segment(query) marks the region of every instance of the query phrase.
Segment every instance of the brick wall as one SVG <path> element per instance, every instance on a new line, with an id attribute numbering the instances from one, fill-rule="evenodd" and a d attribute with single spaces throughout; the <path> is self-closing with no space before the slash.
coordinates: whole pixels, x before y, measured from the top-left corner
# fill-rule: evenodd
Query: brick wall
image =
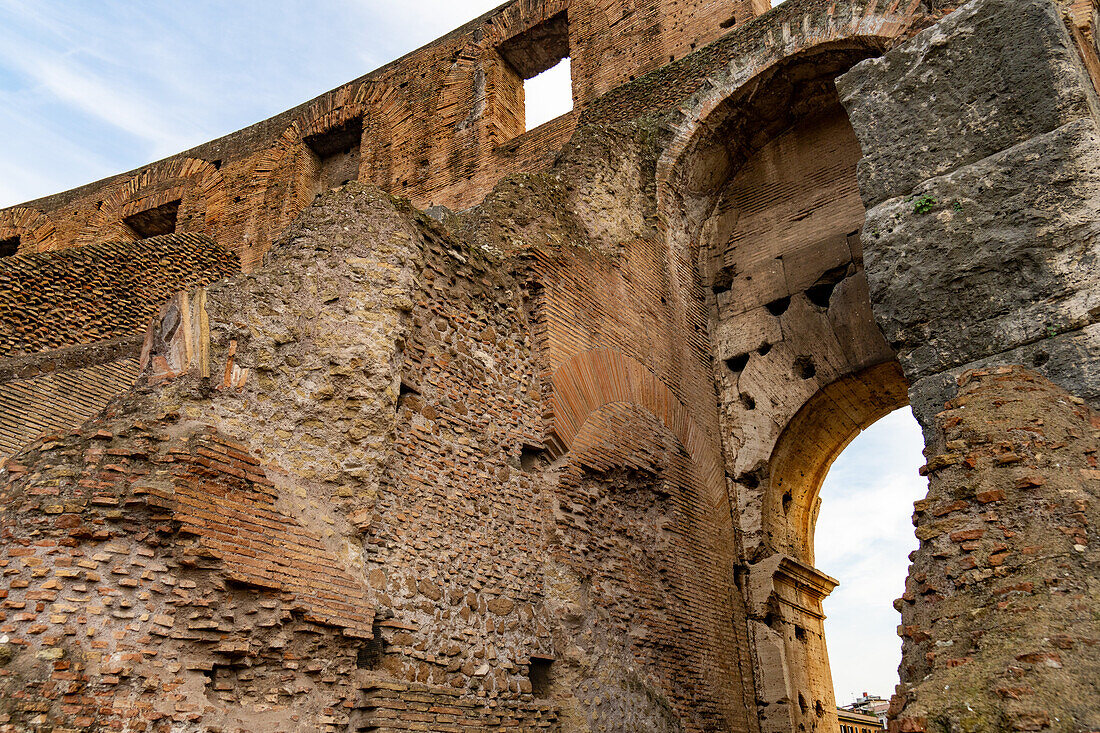
<path id="1" fill-rule="evenodd" d="M 314 197 L 319 160 L 308 140 L 353 119 L 360 122 L 358 177 L 421 205 L 440 204 L 458 210 L 477 203 L 501 177 L 513 172 L 545 169 L 572 132 L 575 113 L 523 134 L 521 101 L 523 80 L 497 48 L 564 12 L 567 16 L 565 49 L 572 55 L 575 103 L 580 108 L 612 89 L 708 43 L 767 9 L 744 2 L 690 0 L 596 3 L 542 0 L 509 4 L 400 59 L 305 104 L 246 129 L 139 170 L 0 212 L 0 238 L 20 235 L 32 252 L 135 237 L 122 219 L 166 203 L 180 201 L 175 231 L 204 233 L 238 253 L 246 270 L 255 267 L 266 248 Z"/>
<path id="2" fill-rule="evenodd" d="M 0 359 L 141 334 L 165 298 L 177 290 L 213 282 L 239 271 L 237 257 L 205 236 L 191 234 L 157 237 L 136 242 L 110 242 L 68 251 L 25 254 L 0 259 Z"/>

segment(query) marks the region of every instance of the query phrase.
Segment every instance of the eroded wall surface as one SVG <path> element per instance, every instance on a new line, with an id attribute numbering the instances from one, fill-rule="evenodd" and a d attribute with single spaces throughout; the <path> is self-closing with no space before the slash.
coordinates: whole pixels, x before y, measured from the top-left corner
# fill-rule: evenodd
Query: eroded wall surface
<path id="1" fill-rule="evenodd" d="M 965 6 L 931 29 L 876 60 L 861 64 L 837 83 L 863 148 L 859 187 L 869 208 L 863 239 L 872 307 L 907 376 L 914 411 L 925 430 L 929 497 L 917 505 L 914 520 L 920 542 L 899 607 L 904 641 L 900 686 L 891 704 L 892 729 L 905 731 L 976 730 L 1087 730 L 1096 727 L 1100 689 L 1095 662 L 1096 548 L 1097 492 L 1091 466 L 1096 448 L 1095 306 L 1098 230 L 1095 192 L 1098 155 L 1095 90 L 1088 72 L 1095 50 L 1083 44 L 1053 4 L 980 2 Z"/>
<path id="2" fill-rule="evenodd" d="M 922 541 L 902 606 L 905 660 L 893 711 L 900 729 L 1093 727 L 1092 539 L 1094 259 L 1096 136 L 1087 23 L 1066 22 L 1060 7 L 1031 0 L 976 3 L 903 44 L 947 9 L 793 1 L 741 26 L 758 8 L 718 3 L 511 3 L 407 58 L 276 119 L 117 180 L 49 199 L 54 219 L 26 207 L 0 212 L 0 238 L 60 269 L 97 249 L 144 252 L 167 225 L 218 261 L 191 274 L 147 267 L 140 302 L 113 291 L 115 309 L 59 311 L 55 298 L 17 300 L 36 327 L 3 331 L 24 354 L 0 363 L 3 399 L 41 401 L 61 376 L 102 381 L 115 366 L 140 369 L 138 385 L 74 430 L 59 422 L 0 468 L 0 729 L 826 731 L 836 726 L 820 605 L 836 582 L 813 559 L 819 480 L 848 440 L 880 416 L 911 399 L 929 440 L 930 496 L 915 516 Z M 566 48 L 584 69 L 578 114 L 505 142 L 519 122 L 518 82 Z M 470 209 L 437 222 L 393 194 Z M 40 254 L 77 230 L 91 246 Z M 1039 638 L 1022 618 L 1048 618 L 1057 635 Z M 712 20 L 724 37 L 689 54 Z M 139 345 L 132 329 L 157 312 Z M 247 272 L 229 276 L 232 250 Z M 86 282 L 103 280 L 93 256 Z M 949 691 L 963 679 L 974 697 Z"/>
<path id="3" fill-rule="evenodd" d="M 516 729 L 521 730 L 751 730 L 751 657 L 732 570 L 738 549 L 723 477 L 706 333 L 701 316 L 641 209 L 653 147 L 643 134 L 597 134 L 574 151 L 577 171 L 609 156 L 630 173 L 620 181 L 525 176 L 501 187 L 480 211 L 441 226 L 377 191 L 351 185 L 318 201 L 255 273 L 176 295 L 161 311 L 144 342 L 140 385 L 83 428 L 43 437 L 4 468 L 3 724 L 15 729 L 65 727 L 314 730 Z M 621 294 L 615 304 L 591 294 L 610 290 Z"/>

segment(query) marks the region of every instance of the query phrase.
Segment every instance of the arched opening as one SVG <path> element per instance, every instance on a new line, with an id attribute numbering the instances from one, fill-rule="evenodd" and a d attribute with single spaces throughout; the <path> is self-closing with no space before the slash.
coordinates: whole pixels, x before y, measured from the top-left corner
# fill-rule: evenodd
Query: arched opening
<path id="1" fill-rule="evenodd" d="M 910 553 L 920 545 L 910 525 L 914 502 L 925 497 L 928 488 L 918 469 L 924 463 L 922 431 L 909 408 L 901 408 L 887 415 L 856 436 L 831 465 L 820 490 L 816 526 L 812 528 L 817 566 L 836 577 L 841 585 L 824 601 L 825 627 L 836 701 L 843 709 L 861 698 L 880 697 L 881 701 L 865 699 L 854 712 L 876 715 L 882 711 L 898 680 L 901 646 L 896 630 L 901 618 L 892 603 L 904 593 Z"/>
<path id="2" fill-rule="evenodd" d="M 861 234 L 865 214 L 855 173 L 862 153 L 836 92 L 834 79 L 860 60 L 879 52 L 879 38 L 855 38 L 818 45 L 778 62 L 739 87 L 705 117 L 667 181 L 661 206 L 669 213 L 669 238 L 693 249 L 709 307 L 727 471 L 738 506 L 745 579 L 741 587 L 745 597 L 755 658 L 758 711 L 763 733 L 837 730 L 839 726 L 825 637 L 823 603 L 838 583 L 814 561 L 814 535 L 820 487 L 833 461 L 856 435 L 889 413 L 908 404 L 908 383 L 874 320 L 863 265 Z"/>
<path id="3" fill-rule="evenodd" d="M 832 464 L 854 438 L 885 416 L 908 405 L 907 383 L 897 363 L 889 361 L 861 370 L 830 383 L 813 395 L 794 415 L 779 438 L 765 469 L 761 513 L 762 543 L 758 550 L 760 559 L 750 565 L 749 597 L 758 654 L 782 671 L 782 678 L 775 673 L 772 686 L 784 685 L 772 692 L 774 700 L 769 723 L 778 731 L 787 720 L 810 729 L 834 729 L 837 724 L 833 677 L 826 641 L 824 602 L 838 582 L 815 558 L 815 529 L 821 505 L 820 490 Z M 770 670 L 762 665 L 759 672 L 767 678 Z"/>

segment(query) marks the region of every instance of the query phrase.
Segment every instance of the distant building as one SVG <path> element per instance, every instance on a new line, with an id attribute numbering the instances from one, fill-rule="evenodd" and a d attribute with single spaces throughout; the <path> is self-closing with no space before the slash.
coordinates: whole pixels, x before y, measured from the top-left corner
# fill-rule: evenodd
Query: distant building
<path id="1" fill-rule="evenodd" d="M 877 716 L 838 707 L 837 712 L 841 733 L 880 733 L 884 726 Z"/>
<path id="2" fill-rule="evenodd" d="M 889 701 L 883 698 L 865 692 L 852 703 L 838 710 L 851 714 L 876 717 L 878 728 L 886 728 L 887 712 L 889 705 Z M 842 727 L 842 733 L 852 733 L 852 731 L 845 731 Z"/>

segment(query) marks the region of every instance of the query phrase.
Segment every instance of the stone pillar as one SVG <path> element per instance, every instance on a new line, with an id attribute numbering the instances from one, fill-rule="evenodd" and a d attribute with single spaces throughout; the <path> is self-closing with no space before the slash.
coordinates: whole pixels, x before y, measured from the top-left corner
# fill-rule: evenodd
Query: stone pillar
<path id="1" fill-rule="evenodd" d="M 930 493 L 913 518 L 922 544 L 914 554 L 905 596 L 896 603 L 903 614 L 901 684 L 890 711 L 894 731 L 1093 730 L 1100 727 L 1100 621 L 1094 611 L 1100 598 L 1096 469 L 1097 421 L 1088 408 L 1100 404 L 1100 136 L 1095 117 L 1097 95 L 1084 66 L 1093 51 L 1076 41 L 1059 6 L 1043 0 L 984 0 L 969 4 L 879 59 L 861 63 L 837 82 L 864 153 L 859 172 L 861 193 L 869 210 L 863 234 L 866 269 L 875 316 L 911 383 L 910 400 L 926 434 Z"/>
<path id="2" fill-rule="evenodd" d="M 749 567 L 747 586 L 749 606 L 749 623 L 757 656 L 757 698 L 763 705 L 761 712 L 761 730 L 765 732 L 796 731 L 837 731 L 838 725 L 832 680 L 825 643 L 823 601 L 837 585 L 836 580 L 814 568 L 782 553 L 776 553 Z"/>

